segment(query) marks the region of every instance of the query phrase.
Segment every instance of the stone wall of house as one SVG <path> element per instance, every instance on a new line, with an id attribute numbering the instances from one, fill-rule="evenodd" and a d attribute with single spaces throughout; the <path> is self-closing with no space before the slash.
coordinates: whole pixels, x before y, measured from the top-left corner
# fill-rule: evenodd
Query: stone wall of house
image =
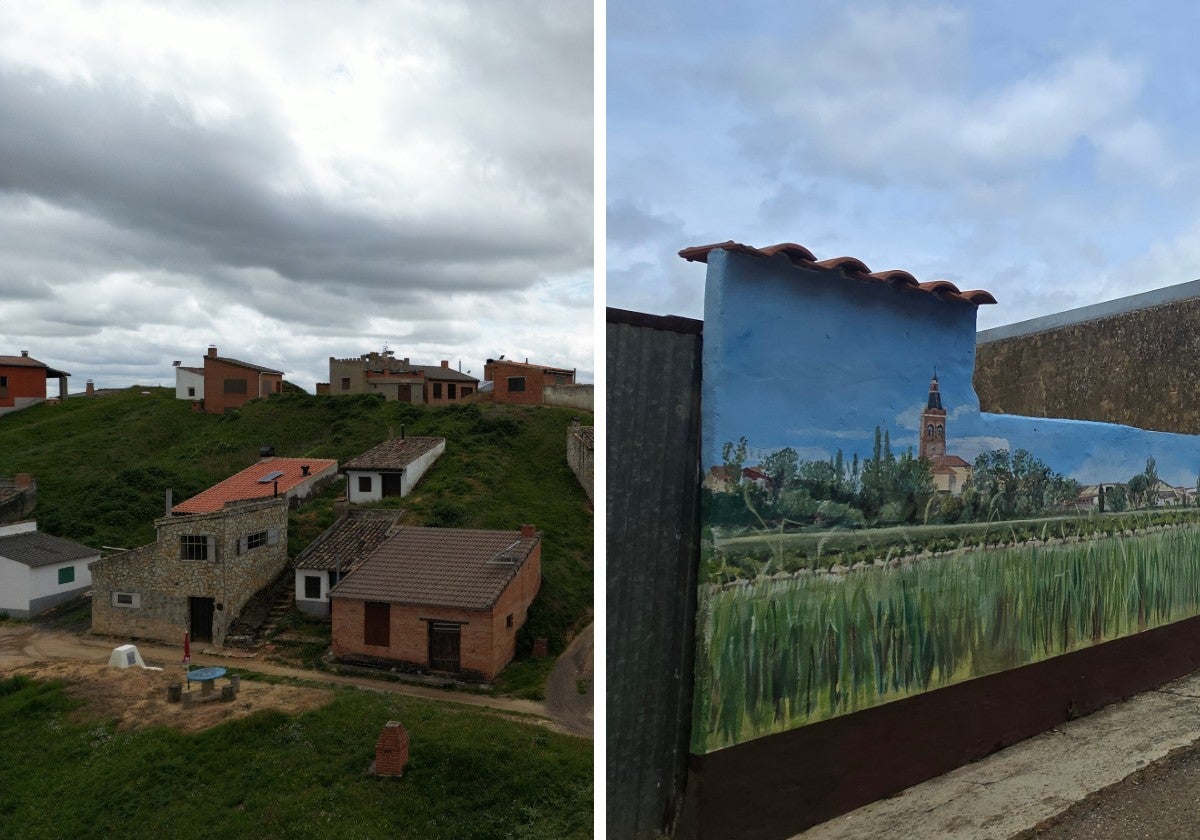
<path id="1" fill-rule="evenodd" d="M 1191 298 L 978 344 L 973 383 L 984 412 L 1101 421 L 1157 430 L 1191 434 L 1200 433 L 1200 338 L 1193 327 L 1200 314 L 1200 298 Z"/>
<path id="2" fill-rule="evenodd" d="M 553 406 L 569 408 L 591 412 L 594 410 L 594 385 L 590 383 L 580 384 L 548 385 L 543 386 L 543 403 L 548 406 Z"/>
<path id="3" fill-rule="evenodd" d="M 19 474 L 11 478 L 0 478 L 0 524 L 19 521 L 29 516 L 36 506 L 37 498 L 37 483 L 29 474 Z"/>
<path id="4" fill-rule="evenodd" d="M 183 631 L 190 626 L 189 597 L 213 598 L 217 605 L 213 621 L 213 644 L 221 645 L 228 630 L 250 597 L 273 580 L 287 563 L 287 498 L 281 497 L 232 505 L 214 513 L 166 517 L 156 521 L 158 537 L 155 543 L 108 557 L 92 565 L 93 603 L 93 633 L 181 642 Z M 208 560 L 185 560 L 181 558 L 181 536 L 212 536 Z M 268 545 L 241 551 L 242 541 L 251 534 L 269 533 Z M 136 594 L 136 606 L 117 606 L 114 593 Z"/>
<path id="5" fill-rule="evenodd" d="M 581 426 L 576 420 L 568 430 L 567 439 L 567 461 L 590 500 L 594 498 L 594 428 L 590 426 Z"/>

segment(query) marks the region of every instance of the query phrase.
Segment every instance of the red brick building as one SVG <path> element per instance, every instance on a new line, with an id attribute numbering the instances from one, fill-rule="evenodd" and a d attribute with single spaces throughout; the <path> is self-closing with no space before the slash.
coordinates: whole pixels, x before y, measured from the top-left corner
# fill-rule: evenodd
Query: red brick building
<path id="1" fill-rule="evenodd" d="M 330 591 L 333 653 L 338 659 L 385 665 L 398 665 L 416 671 L 455 674 L 466 678 L 492 680 L 514 656 L 517 633 L 526 620 L 528 608 L 540 588 L 540 536 L 531 524 L 516 532 L 440 528 L 400 527 Z"/>
<path id="2" fill-rule="evenodd" d="M 536 405 L 543 404 L 543 387 L 547 385 L 575 385 L 575 370 L 560 369 L 541 365 L 502 359 L 487 359 L 484 370 L 484 380 L 493 382 L 493 395 L 496 402 Z"/>
<path id="3" fill-rule="evenodd" d="M 30 357 L 28 351 L 21 351 L 20 356 L 0 356 L 0 414 L 26 407 L 45 400 L 47 396 L 47 381 L 53 377 L 59 380 L 59 399 L 67 399 L 67 378 L 71 375 L 66 372 L 53 369 L 42 362 Z"/>
<path id="4" fill-rule="evenodd" d="M 235 359 L 218 356 L 216 346 L 210 346 L 204 360 L 204 386 L 203 397 L 198 406 L 207 413 L 220 414 L 239 407 L 250 400 L 280 393 L 282 389 L 283 372 Z"/>

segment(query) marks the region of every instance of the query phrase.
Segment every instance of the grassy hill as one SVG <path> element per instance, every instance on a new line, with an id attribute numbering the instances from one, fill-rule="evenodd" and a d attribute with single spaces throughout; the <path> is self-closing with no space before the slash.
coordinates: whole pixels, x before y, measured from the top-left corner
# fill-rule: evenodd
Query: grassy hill
<path id="1" fill-rule="evenodd" d="M 406 524 L 509 529 L 531 522 L 543 531 L 543 585 L 519 640 L 519 648 L 535 637 L 549 637 L 552 648 L 561 650 L 568 628 L 582 618 L 592 603 L 592 518 L 588 500 L 565 462 L 566 431 L 576 411 L 488 404 L 465 404 L 435 407 L 386 402 L 376 395 L 325 396 L 291 393 L 252 402 L 227 415 L 197 414 L 168 388 L 131 389 L 94 399 L 73 398 L 60 405 L 40 405 L 0 417 L 0 475 L 30 472 L 38 482 L 38 529 L 95 546 L 133 547 L 154 541 L 153 519 L 163 515 L 165 490 L 170 488 L 179 502 L 258 460 L 260 446 L 272 445 L 280 456 L 335 458 L 342 463 L 385 439 L 390 434 L 445 436 L 448 449 L 408 498 L 387 501 L 407 510 Z M 333 521 L 332 502 L 341 485 L 292 513 L 288 545 L 292 557 Z"/>

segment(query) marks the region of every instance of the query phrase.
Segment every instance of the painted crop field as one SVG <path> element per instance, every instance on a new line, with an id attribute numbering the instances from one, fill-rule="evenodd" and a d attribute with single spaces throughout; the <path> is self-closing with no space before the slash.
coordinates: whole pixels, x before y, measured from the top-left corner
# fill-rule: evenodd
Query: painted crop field
<path id="1" fill-rule="evenodd" d="M 968 551 L 896 567 L 873 567 L 842 575 L 812 574 L 706 587 L 701 602 L 699 653 L 692 751 L 698 754 L 880 704 L 906 696 L 1029 663 L 1200 614 L 1200 526 L 1186 526 L 1140 536 L 1105 538 L 1056 545 Z"/>

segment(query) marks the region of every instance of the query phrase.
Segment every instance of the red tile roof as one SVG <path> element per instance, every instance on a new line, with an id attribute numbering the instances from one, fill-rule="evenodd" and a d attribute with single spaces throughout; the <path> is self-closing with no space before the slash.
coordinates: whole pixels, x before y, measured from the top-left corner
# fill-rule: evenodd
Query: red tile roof
<path id="1" fill-rule="evenodd" d="M 231 365 L 238 366 L 253 370 L 262 373 L 282 376 L 284 371 L 268 368 L 260 365 L 228 357 L 213 356 L 208 358 Z"/>
<path id="2" fill-rule="evenodd" d="M 764 257 L 771 257 L 781 254 L 796 267 L 821 271 L 842 271 L 846 277 L 885 283 L 897 288 L 938 295 L 942 300 L 965 302 L 976 306 L 996 303 L 995 297 L 985 290 L 960 291 L 958 287 L 948 281 L 935 281 L 920 283 L 908 272 L 896 269 L 873 272 L 861 261 L 853 257 L 840 257 L 818 261 L 808 249 L 793 243 L 783 243 L 760 249 L 731 241 L 682 249 L 678 254 L 686 260 L 707 262 L 709 253 L 715 250 L 720 250 Z"/>
<path id="3" fill-rule="evenodd" d="M 230 502 L 273 496 L 275 485 L 274 481 L 259 483 L 259 479 L 273 472 L 283 472 L 278 478 L 278 489 L 280 494 L 285 494 L 329 469 L 336 471 L 337 461 L 329 459 L 301 458 L 276 458 L 262 460 L 172 508 L 174 514 L 208 513 L 220 510 Z M 310 466 L 310 474 L 305 476 L 302 469 L 304 465 Z"/>
<path id="4" fill-rule="evenodd" d="M 970 468 L 973 465 L 956 455 L 935 455 L 930 459 L 935 467 L 943 468 L 964 467 Z"/>

